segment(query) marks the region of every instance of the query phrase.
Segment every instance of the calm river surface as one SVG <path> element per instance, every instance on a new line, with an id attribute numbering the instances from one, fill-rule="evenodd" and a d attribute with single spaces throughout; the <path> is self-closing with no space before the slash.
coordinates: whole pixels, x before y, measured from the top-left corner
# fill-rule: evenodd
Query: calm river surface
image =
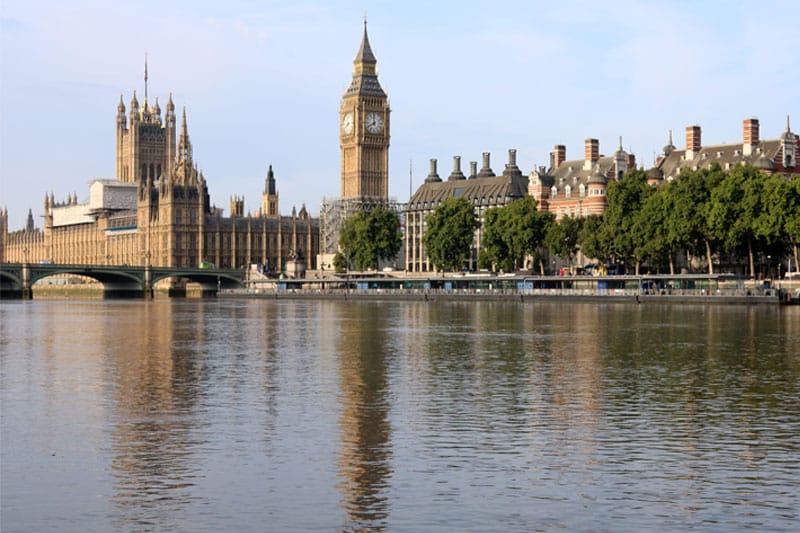
<path id="1" fill-rule="evenodd" d="M 0 529 L 4 531 L 400 531 L 663 530 L 797 530 L 800 525 L 800 307 L 466 302 L 457 303 L 158 299 L 154 301 L 41 301 L 0 303 Z"/>

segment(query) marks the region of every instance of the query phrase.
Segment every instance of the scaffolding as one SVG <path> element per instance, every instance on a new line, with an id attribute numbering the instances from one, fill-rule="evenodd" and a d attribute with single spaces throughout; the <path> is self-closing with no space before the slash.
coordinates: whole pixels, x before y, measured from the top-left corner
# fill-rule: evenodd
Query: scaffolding
<path id="1" fill-rule="evenodd" d="M 402 223 L 405 205 L 397 202 L 395 198 L 370 197 L 355 197 L 351 198 L 323 198 L 320 209 L 320 254 L 336 254 L 339 250 L 339 240 L 340 228 L 347 218 L 360 212 L 366 212 L 379 205 L 397 213 Z"/>

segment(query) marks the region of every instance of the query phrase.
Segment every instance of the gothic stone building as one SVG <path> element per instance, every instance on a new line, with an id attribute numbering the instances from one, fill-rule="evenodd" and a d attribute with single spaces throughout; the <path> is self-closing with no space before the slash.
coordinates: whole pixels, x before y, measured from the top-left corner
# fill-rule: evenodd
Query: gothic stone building
<path id="1" fill-rule="evenodd" d="M 390 137 L 390 111 L 388 97 L 378 81 L 377 61 L 369 42 L 365 20 L 361 44 L 355 58 L 352 78 L 349 86 L 342 98 L 339 111 L 339 139 L 341 154 L 341 196 L 337 198 L 327 198 L 323 200 L 320 214 L 321 236 L 321 264 L 331 265 L 334 254 L 338 251 L 339 228 L 346 218 L 379 205 L 397 210 L 396 202 L 388 197 L 388 160 Z"/>
<path id="2" fill-rule="evenodd" d="M 205 178 L 195 164 L 184 109 L 178 133 L 174 104 L 170 95 L 163 118 L 158 100 L 151 106 L 148 101 L 146 85 L 144 102 L 140 105 L 134 92 L 128 115 L 121 96 L 117 109 L 116 128 L 116 179 L 92 181 L 88 202 L 78 204 L 77 195 L 70 195 L 66 201 L 57 202 L 52 193 L 44 197 L 44 229 L 35 228 L 30 215 L 28 225 L 21 231 L 8 232 L 7 211 L 0 212 L 0 262 L 50 262 L 72 264 L 114 264 L 195 267 L 208 263 L 224 268 L 240 268 L 251 263 L 260 263 L 270 271 L 281 271 L 288 260 L 313 270 L 319 247 L 319 223 L 303 208 L 287 216 L 280 216 L 275 180 L 271 165 L 267 175 L 261 209 L 254 215 L 244 213 L 244 199 L 232 198 L 230 217 L 222 217 L 222 210 L 211 205 Z"/>

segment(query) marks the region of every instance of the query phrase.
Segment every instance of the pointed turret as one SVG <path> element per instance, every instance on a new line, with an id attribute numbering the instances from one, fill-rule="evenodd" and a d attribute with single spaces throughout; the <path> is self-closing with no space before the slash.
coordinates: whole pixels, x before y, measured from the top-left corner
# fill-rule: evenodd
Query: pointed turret
<path id="1" fill-rule="evenodd" d="M 790 128 L 789 114 L 787 115 L 786 122 L 786 129 L 781 136 L 782 152 L 782 156 L 781 161 L 785 169 L 795 169 L 798 165 L 798 161 L 800 158 L 800 139 L 797 134 L 793 133 Z"/>
<path id="2" fill-rule="evenodd" d="M 670 153 L 676 149 L 676 148 L 673 143 L 672 135 L 672 131 L 670 128 L 669 132 L 668 143 L 663 148 L 663 154 L 665 157 L 670 155 Z"/>
<path id="3" fill-rule="evenodd" d="M 376 65 L 377 61 L 371 49 L 367 32 L 367 21 L 365 17 L 364 24 L 364 28 L 362 40 L 360 47 L 354 61 L 357 66 L 359 63 L 366 64 Z"/>
<path id="4" fill-rule="evenodd" d="M 271 163 L 268 169 L 265 186 L 265 193 L 271 195 L 276 194 L 276 186 L 273 169 Z"/>
<path id="5" fill-rule="evenodd" d="M 187 124 L 185 106 L 182 110 L 182 115 L 181 130 L 178 145 L 178 152 L 177 156 L 179 161 L 185 161 L 190 162 L 192 159 L 192 149 L 189 137 Z"/>
<path id="6" fill-rule="evenodd" d="M 376 96 L 386 96 L 378 81 L 376 65 L 377 61 L 373 53 L 369 42 L 365 19 L 364 24 L 364 29 L 361 44 L 354 60 L 354 66 L 353 79 L 347 93 L 350 94 L 366 94 Z"/>
<path id="7" fill-rule="evenodd" d="M 261 215 L 265 217 L 273 217 L 278 216 L 278 197 L 275 178 L 272 166 L 270 163 L 265 181 L 265 188 L 262 197 Z"/>
<path id="8" fill-rule="evenodd" d="M 32 232 L 35 230 L 33 214 L 31 209 L 29 209 L 25 229 L 26 232 Z"/>
<path id="9" fill-rule="evenodd" d="M 134 90 L 130 105 L 130 119 L 131 125 L 138 123 L 140 118 L 139 113 L 139 104 L 138 100 L 136 96 L 136 91 Z"/>

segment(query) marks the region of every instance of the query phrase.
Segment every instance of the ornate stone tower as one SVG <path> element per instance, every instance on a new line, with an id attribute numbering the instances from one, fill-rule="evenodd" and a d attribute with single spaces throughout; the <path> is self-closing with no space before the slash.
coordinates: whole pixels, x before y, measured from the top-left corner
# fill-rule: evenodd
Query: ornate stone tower
<path id="1" fill-rule="evenodd" d="M 365 19 L 362 42 L 354 61 L 354 69 L 352 81 L 343 97 L 340 109 L 341 185 L 341 196 L 345 199 L 355 198 L 383 201 L 388 200 L 388 157 L 390 122 L 389 118 L 390 112 L 387 95 L 381 87 L 377 77 L 376 60 L 369 43 Z"/>
<path id="2" fill-rule="evenodd" d="M 147 63 L 145 59 L 145 92 L 143 105 L 140 109 L 135 90 L 130 104 L 130 117 L 126 119 L 126 109 L 121 95 L 117 110 L 116 126 L 116 178 L 124 182 L 131 183 L 147 179 L 160 180 L 162 176 L 168 175 L 175 159 L 176 127 L 176 120 L 174 104 L 170 94 L 162 126 L 161 111 L 157 97 L 153 106 L 149 105 L 147 91 Z"/>
<path id="3" fill-rule="evenodd" d="M 265 188 L 262 194 L 262 203 L 261 212 L 263 217 L 275 218 L 279 216 L 278 196 L 274 174 L 271 163 L 270 163 L 265 183 Z"/>

